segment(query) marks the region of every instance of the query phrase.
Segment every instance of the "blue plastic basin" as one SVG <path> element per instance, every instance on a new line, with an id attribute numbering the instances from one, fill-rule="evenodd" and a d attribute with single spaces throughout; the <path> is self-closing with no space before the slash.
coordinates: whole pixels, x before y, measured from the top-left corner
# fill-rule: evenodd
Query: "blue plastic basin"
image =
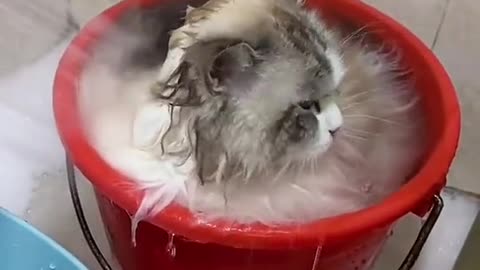
<path id="1" fill-rule="evenodd" d="M 71 254 L 51 239 L 24 221 L 16 217 L 4 209 L 0 208 L 0 270 L 89 270 Z"/>

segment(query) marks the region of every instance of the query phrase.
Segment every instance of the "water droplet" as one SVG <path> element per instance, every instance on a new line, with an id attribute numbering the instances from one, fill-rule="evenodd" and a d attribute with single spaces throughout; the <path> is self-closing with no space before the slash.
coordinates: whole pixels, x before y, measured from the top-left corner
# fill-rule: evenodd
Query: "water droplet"
<path id="1" fill-rule="evenodd" d="M 312 267 L 312 270 L 318 270 L 319 268 L 320 262 L 320 258 L 322 250 L 322 246 L 318 246 L 316 250 L 314 259 Z"/>
<path id="2" fill-rule="evenodd" d="M 56 269 L 56 265 L 52 263 L 49 265 L 49 269 L 54 270 Z"/>
<path id="3" fill-rule="evenodd" d="M 370 193 L 372 189 L 372 184 L 370 183 L 366 183 L 368 184 L 363 185 L 361 189 L 362 191 L 362 192 L 366 193 Z"/>
<path id="4" fill-rule="evenodd" d="M 175 258 L 176 254 L 176 248 L 174 242 L 175 234 L 169 234 L 168 238 L 168 242 L 166 247 L 166 251 L 168 255 L 172 258 Z"/>

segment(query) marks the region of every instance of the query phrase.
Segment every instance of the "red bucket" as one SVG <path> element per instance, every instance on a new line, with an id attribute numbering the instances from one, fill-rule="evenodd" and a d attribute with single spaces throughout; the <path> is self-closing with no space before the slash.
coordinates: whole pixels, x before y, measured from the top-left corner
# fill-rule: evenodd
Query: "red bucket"
<path id="1" fill-rule="evenodd" d="M 136 247 L 131 243 L 131 224 L 130 215 L 136 211 L 143 195 L 135 190 L 135 185 L 126 177 L 109 166 L 88 142 L 82 125 L 77 101 L 78 81 L 88 59 L 88 53 L 77 53 L 91 51 L 100 37 L 108 30 L 110 26 L 94 27 L 95 20 L 80 32 L 65 53 L 59 65 L 54 86 L 54 109 L 58 129 L 65 148 L 75 164 L 92 183 L 97 193 L 98 203 L 112 248 L 124 270 L 148 270 L 152 269 L 173 270 L 269 270 L 365 270 L 371 267 L 391 229 L 398 219 L 411 212 L 423 216 L 431 206 L 434 198 L 445 185 L 446 175 L 456 150 L 460 131 L 460 114 L 455 90 L 447 74 L 431 51 L 409 31 L 385 15 L 357 0 L 313 0 L 308 3 L 311 8 L 320 9 L 322 13 L 353 25 L 362 26 L 375 23 L 379 38 L 393 43 L 402 50 L 405 62 L 415 74 L 417 90 L 422 97 L 422 102 L 426 116 L 431 147 L 420 170 L 402 189 L 378 205 L 362 211 L 321 220 L 306 225 L 270 227 L 262 225 L 238 225 L 227 221 L 205 222 L 197 219 L 195 215 L 179 205 L 172 205 L 147 222 L 141 223 L 138 229 Z M 101 16 L 113 22 L 133 6 L 132 2 L 123 2 L 104 12 Z M 165 1 L 140 1 L 145 8 Z"/>

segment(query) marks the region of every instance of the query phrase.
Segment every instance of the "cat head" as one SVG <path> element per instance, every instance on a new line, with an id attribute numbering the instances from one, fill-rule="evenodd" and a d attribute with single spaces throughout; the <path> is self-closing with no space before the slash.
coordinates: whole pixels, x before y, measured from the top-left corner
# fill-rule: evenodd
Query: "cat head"
<path id="1" fill-rule="evenodd" d="M 277 8 L 272 12 L 272 25 L 257 30 L 255 42 L 239 39 L 217 39 L 197 42 L 186 50 L 184 60 L 172 77 L 179 80 L 172 84 L 167 83 L 162 91 L 154 91 L 155 96 L 168 102 L 171 106 L 179 109 L 179 126 L 188 125 L 190 132 L 189 138 L 196 138 L 189 144 L 194 150 L 202 179 L 209 180 L 214 175 L 219 173 L 219 164 L 224 164 L 221 174 L 225 176 L 237 175 L 243 179 L 268 170 L 276 170 L 319 157 L 329 149 L 336 132 L 341 126 L 343 121 L 341 113 L 336 103 L 338 92 L 337 88 L 345 72 L 339 51 L 339 45 L 334 35 L 325 28 L 316 15 L 299 8 L 291 10 Z"/>

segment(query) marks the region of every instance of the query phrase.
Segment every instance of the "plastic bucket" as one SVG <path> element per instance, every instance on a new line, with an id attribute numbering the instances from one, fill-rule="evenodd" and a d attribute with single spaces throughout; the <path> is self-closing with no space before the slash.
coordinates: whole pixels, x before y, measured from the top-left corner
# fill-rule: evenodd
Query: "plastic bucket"
<path id="1" fill-rule="evenodd" d="M 52 240 L 24 221 L 16 217 L 0 207 L 0 240 L 0 269 L 5 270 L 21 270 L 25 269 L 50 270 L 62 269 L 77 270 L 87 270 L 87 267 L 82 264 L 72 255 Z"/>
<path id="2" fill-rule="evenodd" d="M 136 247 L 131 242 L 130 214 L 135 212 L 141 200 L 142 196 L 128 178 L 111 168 L 88 143 L 81 121 L 77 102 L 78 86 L 77 82 L 88 59 L 88 53 L 78 54 L 95 48 L 97 40 L 110 28 L 104 23 L 105 17 L 114 22 L 137 2 L 123 2 L 102 13 L 102 27 L 98 27 L 95 20 L 82 30 L 65 53 L 59 65 L 54 86 L 54 109 L 58 129 L 65 147 L 75 164 L 92 183 L 97 193 L 98 203 L 113 250 L 124 270 L 142 269 L 227 270 L 233 269 L 268 270 L 309 270 L 313 269 L 336 270 L 364 270 L 370 268 L 380 250 L 392 227 L 400 217 L 412 212 L 422 216 L 430 209 L 434 197 L 445 186 L 446 176 L 457 147 L 460 129 L 460 114 L 455 90 L 448 76 L 437 59 L 425 45 L 406 29 L 388 17 L 360 1 L 352 0 L 311 0 L 308 6 L 321 10 L 323 14 L 358 27 L 374 23 L 378 38 L 393 43 L 402 50 L 405 62 L 413 72 L 416 80 L 416 88 L 421 96 L 427 122 L 430 147 L 422 167 L 402 189 L 374 207 L 350 214 L 324 219 L 306 225 L 270 227 L 258 224 L 249 226 L 234 224 L 226 220 L 209 223 L 200 221 L 186 209 L 178 205 L 172 205 L 146 223 L 141 223 L 138 229 Z M 152 3 L 166 4 L 160 1 L 139 1 L 147 9 Z"/>

